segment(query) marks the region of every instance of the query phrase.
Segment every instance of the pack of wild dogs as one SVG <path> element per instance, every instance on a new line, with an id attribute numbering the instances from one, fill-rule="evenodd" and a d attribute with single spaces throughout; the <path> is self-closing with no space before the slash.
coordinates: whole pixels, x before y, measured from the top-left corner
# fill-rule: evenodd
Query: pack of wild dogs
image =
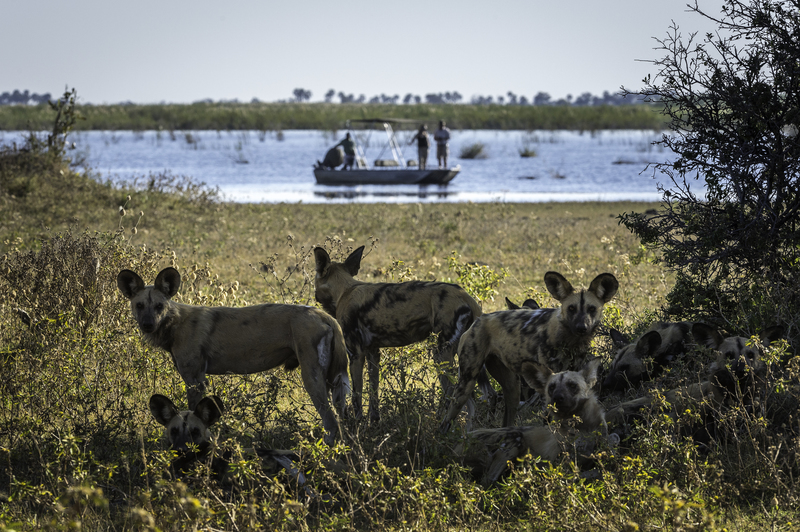
<path id="1" fill-rule="evenodd" d="M 634 342 L 615 330 L 606 331 L 602 324 L 603 308 L 616 294 L 620 285 L 612 273 L 598 274 L 586 288 L 575 288 L 562 274 L 550 271 L 543 276 L 546 289 L 559 304 L 558 308 L 542 308 L 532 299 L 519 306 L 506 299 L 508 309 L 483 314 L 480 305 L 459 285 L 441 282 L 368 283 L 357 280 L 364 249 L 362 245 L 341 262 L 334 262 L 323 247 L 315 248 L 315 298 L 322 308 L 282 304 L 264 304 L 239 308 L 195 306 L 173 301 L 181 286 L 180 273 L 172 267 L 162 270 L 150 286 L 135 272 L 125 269 L 118 274 L 118 289 L 130 301 L 132 313 L 146 342 L 168 352 L 187 389 L 188 410 L 180 411 L 169 398 L 159 394 L 151 397 L 149 408 L 156 421 L 165 426 L 171 447 L 179 453 L 172 467 L 179 470 L 209 455 L 213 440 L 210 429 L 225 412 L 220 397 L 205 395 L 206 375 L 257 373 L 281 366 L 288 370 L 299 367 L 302 383 L 324 426 L 326 444 L 340 436 L 339 417 L 362 417 L 364 365 L 369 379 L 369 423 L 380 420 L 379 385 L 381 348 L 408 346 L 436 334 L 437 344 L 432 356 L 439 369 L 442 392 L 440 432 L 447 435 L 466 407 L 467 419 L 453 458 L 471 466 L 484 485 L 498 481 L 514 460 L 530 454 L 552 462 L 568 456 L 587 469 L 598 451 L 615 452 L 621 440 L 628 437 L 635 422 L 653 408 L 674 417 L 692 407 L 702 414 L 692 431 L 700 445 L 708 445 L 714 437 L 714 416 L 727 406 L 752 402 L 768 372 L 763 350 L 784 335 L 780 325 L 764 329 L 760 343 L 744 337 L 724 337 L 718 330 L 702 323 L 655 323 Z M 691 362 L 694 348 L 717 350 L 716 361 L 700 371 L 696 382 L 664 392 L 647 392 L 644 385 L 679 359 Z M 502 427 L 472 429 L 476 383 L 491 406 L 502 397 L 504 409 Z M 300 480 L 301 474 L 295 466 L 297 456 L 290 451 L 258 450 L 258 455 Z M 598 334 L 609 335 L 617 351 L 609 367 L 603 369 L 601 358 L 592 355 L 591 342 Z M 516 426 L 521 398 L 525 407 L 541 409 L 541 424 Z M 211 469 L 224 476 L 227 463 L 223 457 L 216 457 Z M 599 398 L 603 396 L 614 407 L 607 409 Z M 501 391 L 496 391 L 488 376 L 493 377 Z M 624 401 L 636 390 L 639 396 Z"/>

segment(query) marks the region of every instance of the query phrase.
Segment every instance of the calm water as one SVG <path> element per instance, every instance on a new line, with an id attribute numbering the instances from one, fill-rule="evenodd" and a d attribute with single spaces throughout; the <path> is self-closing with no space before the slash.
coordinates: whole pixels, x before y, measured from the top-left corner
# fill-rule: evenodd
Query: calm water
<path id="1" fill-rule="evenodd" d="M 281 133 L 195 131 L 189 132 L 85 132 L 72 135 L 78 154 L 86 156 L 89 165 L 105 179 L 126 180 L 165 170 L 219 187 L 225 199 L 241 202 L 380 202 L 505 201 L 510 202 L 660 200 L 656 183 L 666 179 L 646 167 L 648 163 L 669 160 L 672 154 L 651 144 L 661 136 L 654 131 L 603 131 L 591 133 L 541 131 L 537 132 L 472 130 L 452 131 L 450 166 L 461 165 L 461 173 L 447 187 L 427 186 L 322 186 L 315 183 L 311 165 L 344 135 L 334 136 L 329 132 L 292 130 Z M 367 146 L 367 159 L 390 158 L 387 153 L 380 154 L 386 137 L 382 131 L 372 131 L 361 139 Z M 485 144 L 487 158 L 479 160 L 459 159 L 460 149 L 477 142 Z M 406 159 L 416 159 L 416 147 L 404 145 Z M 537 152 L 535 157 L 521 158 L 518 151 L 527 147 Z M 0 136 L 2 143 L 17 139 L 18 134 L 6 132 Z M 410 138 L 411 132 L 401 132 L 398 136 L 402 143 Z"/>

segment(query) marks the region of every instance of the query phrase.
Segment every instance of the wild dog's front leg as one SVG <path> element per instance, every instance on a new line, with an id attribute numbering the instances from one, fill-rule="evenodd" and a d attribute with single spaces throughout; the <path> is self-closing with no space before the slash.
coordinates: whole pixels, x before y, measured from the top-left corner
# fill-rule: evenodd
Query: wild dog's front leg
<path id="1" fill-rule="evenodd" d="M 438 345 L 433 357 L 436 364 L 444 400 L 451 395 L 454 386 L 452 382 L 456 374 L 454 361 L 456 349 L 460 336 L 449 339 L 444 338 L 444 333 L 440 333 L 438 340 Z"/>
<path id="2" fill-rule="evenodd" d="M 187 388 L 188 410 L 194 410 L 199 402 L 204 397 L 206 388 L 206 377 L 204 369 L 204 365 L 199 364 L 199 359 L 188 363 L 178 364 L 177 370 L 183 379 Z M 179 360 L 177 356 L 175 361 Z"/>
<path id="3" fill-rule="evenodd" d="M 505 406 L 503 426 L 508 427 L 513 426 L 515 422 L 518 405 L 520 398 L 520 389 L 519 376 L 508 368 L 497 356 L 491 356 L 487 358 L 485 365 L 488 371 L 502 387 Z"/>
<path id="4" fill-rule="evenodd" d="M 465 381 L 463 375 L 456 387 L 449 408 L 440 425 L 440 431 L 445 434 L 449 431 L 452 421 L 455 419 L 470 397 L 478 379 L 474 376 Z"/>
<path id="5" fill-rule="evenodd" d="M 367 367 L 369 376 L 370 392 L 369 414 L 371 422 L 376 422 L 380 420 L 379 399 L 379 387 L 380 365 L 380 350 L 376 347 L 371 347 L 367 352 Z"/>

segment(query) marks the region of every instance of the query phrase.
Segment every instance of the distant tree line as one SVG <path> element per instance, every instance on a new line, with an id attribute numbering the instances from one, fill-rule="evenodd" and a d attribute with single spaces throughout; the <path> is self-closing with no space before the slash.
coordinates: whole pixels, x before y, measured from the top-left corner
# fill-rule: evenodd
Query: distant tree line
<path id="1" fill-rule="evenodd" d="M 46 103 L 52 99 L 51 93 L 45 93 L 40 95 L 35 93 L 31 93 L 27 90 L 21 92 L 17 89 L 12 92 L 3 92 L 0 96 L 0 105 L 36 105 Z"/>
<path id="2" fill-rule="evenodd" d="M 575 98 L 570 94 L 555 101 L 547 92 L 538 92 L 530 98 L 508 91 L 505 95 L 491 96 L 475 95 L 468 102 L 474 105 L 518 105 L 525 106 L 532 105 L 536 106 L 561 105 L 585 106 L 608 105 L 627 105 L 645 102 L 642 98 L 632 94 L 614 93 L 605 90 L 600 97 L 586 91 Z M 331 89 L 324 94 L 324 102 L 329 103 L 334 103 L 336 98 L 339 103 L 397 104 L 401 102 L 406 105 L 423 103 L 434 104 L 455 104 L 464 101 L 463 97 L 458 91 L 449 92 L 429 93 L 422 96 L 408 93 L 402 98 L 397 94 L 392 95 L 382 94 L 369 98 L 364 94 L 357 95 Z M 293 91 L 294 98 L 289 101 L 299 102 L 310 101 L 312 93 L 308 90 L 298 88 Z"/>

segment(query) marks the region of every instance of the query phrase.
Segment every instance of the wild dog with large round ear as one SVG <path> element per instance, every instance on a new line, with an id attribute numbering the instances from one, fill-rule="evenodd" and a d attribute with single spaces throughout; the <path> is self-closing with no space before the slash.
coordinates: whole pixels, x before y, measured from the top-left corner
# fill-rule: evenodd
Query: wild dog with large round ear
<path id="1" fill-rule="evenodd" d="M 785 328 L 781 325 L 769 327 L 760 334 L 761 345 L 749 338 L 735 336 L 725 337 L 715 328 L 702 323 L 695 323 L 692 328 L 692 334 L 698 344 L 719 351 L 718 359 L 710 366 L 711 381 L 724 389 L 726 393 L 732 396 L 740 395 L 745 400 L 752 399 L 754 387 L 757 383 L 762 382 L 767 371 L 767 366 L 761 358 L 763 347 L 783 338 L 785 334 Z"/>
<path id="2" fill-rule="evenodd" d="M 588 289 L 577 290 L 561 275 L 555 272 L 547 272 L 544 277 L 545 285 L 553 297 L 561 303 L 561 307 L 535 310 L 526 309 L 499 311 L 481 316 L 461 338 L 458 348 L 460 377 L 450 407 L 441 423 L 441 431 L 446 432 L 470 396 L 480 369 L 485 365 L 489 372 L 501 384 L 505 405 L 504 426 L 514 425 L 520 394 L 519 376 L 524 362 L 536 362 L 554 371 L 579 370 L 587 363 L 592 339 L 602 320 L 602 308 L 618 291 L 618 282 L 611 273 L 603 273 L 594 278 Z"/>
<path id="3" fill-rule="evenodd" d="M 487 450 L 482 462 L 482 484 L 487 485 L 496 481 L 507 468 L 508 461 L 530 454 L 552 461 L 568 451 L 575 451 L 579 463 L 587 463 L 592 452 L 602 442 L 615 447 L 620 441 L 616 434 L 608 434 L 603 407 L 592 388 L 596 382 L 600 359 L 596 357 L 579 371 L 565 371 L 554 373 L 548 368 L 537 363 L 529 362 L 523 363 L 521 373 L 526 382 L 540 393 L 553 410 L 553 422 L 546 426 L 510 427 L 470 431 L 469 436 L 485 445 Z"/>
<path id="4" fill-rule="evenodd" d="M 656 322 L 635 342 L 631 343 L 624 335 L 615 329 L 610 329 L 610 335 L 615 346 L 618 350 L 612 363 L 608 373 L 602 383 L 602 392 L 621 392 L 653 378 L 667 365 L 686 351 L 686 342 L 689 337 L 692 324 L 688 322 L 670 323 Z"/>
<path id="5" fill-rule="evenodd" d="M 248 374 L 269 370 L 282 364 L 288 371 L 299 366 L 304 386 L 322 420 L 326 432 L 325 441 L 331 444 L 339 428 L 329 401 L 330 393 L 336 408 L 343 413 L 349 391 L 348 356 L 341 329 L 337 321 L 321 310 L 309 306 L 276 304 L 265 304 L 238 308 L 197 306 L 178 303 L 172 300 L 180 288 L 181 278 L 177 270 L 170 267 L 160 271 L 152 286 L 146 286 L 139 275 L 129 270 L 120 271 L 117 279 L 119 291 L 131 301 L 131 311 L 146 342 L 169 352 L 177 369 L 187 386 L 189 409 L 195 409 L 205 393 L 206 374 Z"/>
<path id="6" fill-rule="evenodd" d="M 454 374 L 453 365 L 456 346 L 461 336 L 482 312 L 479 304 L 458 285 L 439 282 L 412 281 L 399 283 L 370 283 L 359 281 L 354 278 L 359 272 L 364 245 L 350 254 L 344 262 L 333 262 L 326 250 L 320 247 L 314 249 L 316 263 L 315 298 L 330 315 L 335 317 L 341 325 L 351 360 L 350 371 L 353 384 L 353 404 L 356 415 L 361 415 L 364 366 L 367 362 L 370 388 L 369 418 L 374 421 L 379 420 L 378 390 L 380 355 L 380 348 L 405 346 L 425 340 L 433 333 L 438 333 L 438 344 L 433 359 L 443 368 L 439 378 L 446 397 L 452 387 L 449 376 Z M 485 379 L 484 395 L 495 393 Z"/>
<path id="7" fill-rule="evenodd" d="M 155 420 L 165 427 L 165 433 L 169 440 L 172 449 L 178 451 L 186 451 L 191 444 L 201 449 L 210 443 L 212 436 L 209 428 L 219 420 L 224 410 L 224 406 L 220 398 L 216 396 L 209 396 L 202 399 L 193 410 L 179 411 L 172 401 L 164 395 L 154 393 L 149 402 L 149 409 Z"/>

